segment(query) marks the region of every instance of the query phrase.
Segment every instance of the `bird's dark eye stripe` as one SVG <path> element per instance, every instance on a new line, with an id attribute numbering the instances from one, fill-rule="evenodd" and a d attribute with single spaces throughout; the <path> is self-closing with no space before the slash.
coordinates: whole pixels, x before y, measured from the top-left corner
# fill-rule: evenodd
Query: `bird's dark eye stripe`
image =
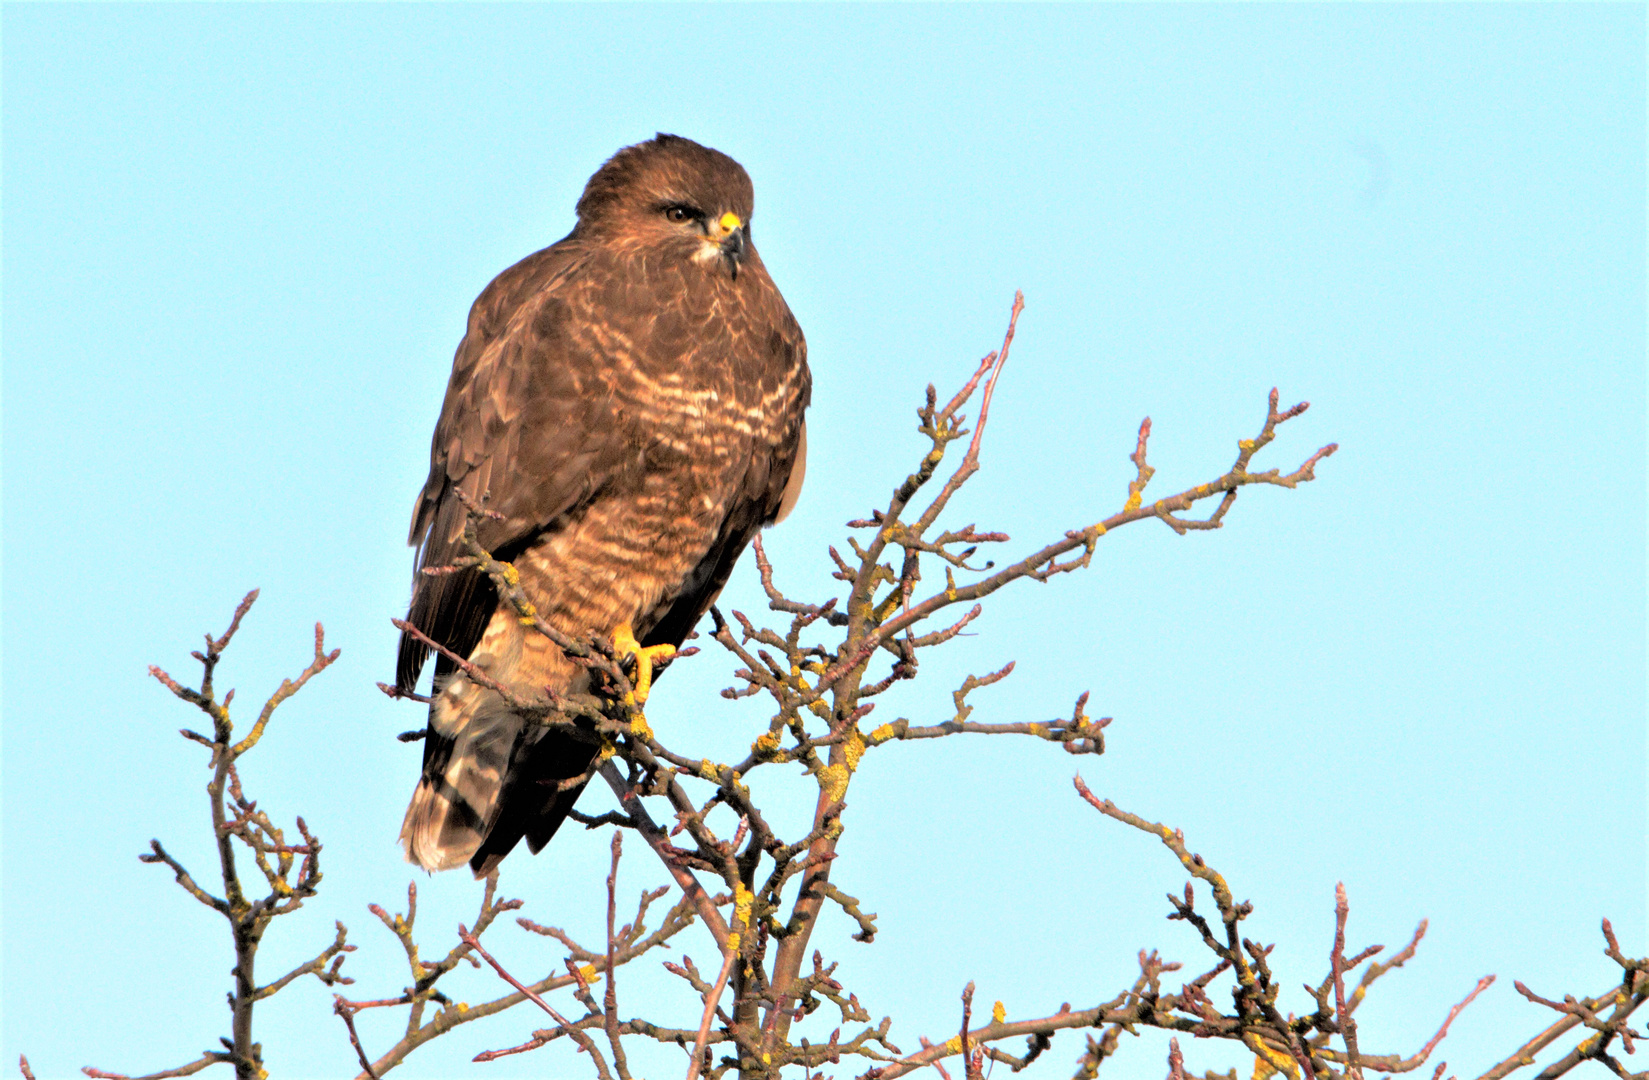
<path id="1" fill-rule="evenodd" d="M 674 203 L 664 205 L 661 210 L 668 220 L 679 223 L 695 220 L 702 220 L 704 216 L 703 212 L 692 206 L 685 204 Z"/>

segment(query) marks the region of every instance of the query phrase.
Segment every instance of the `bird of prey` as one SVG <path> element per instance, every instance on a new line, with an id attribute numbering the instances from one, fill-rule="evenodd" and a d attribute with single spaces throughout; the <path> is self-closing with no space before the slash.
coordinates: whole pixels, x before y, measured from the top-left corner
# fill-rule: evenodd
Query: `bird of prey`
<path id="1" fill-rule="evenodd" d="M 638 696 L 645 698 L 652 663 L 673 653 L 714 599 L 755 531 L 787 514 L 800 491 L 806 452 L 804 413 L 811 392 L 804 337 L 751 242 L 752 183 L 734 159 L 683 137 L 664 135 L 617 151 L 587 182 L 570 235 L 499 274 L 474 301 L 433 437 L 430 475 L 416 502 L 408 541 L 417 547 L 416 570 L 446 566 L 463 555 L 464 495 L 499 516 L 480 522 L 477 539 L 498 558 L 513 562 L 524 592 L 545 620 L 570 637 L 604 636 L 635 661 Z M 523 838 L 538 852 L 568 815 L 582 788 L 561 791 L 557 782 L 584 774 L 595 754 L 591 744 L 516 715 L 496 692 L 468 679 L 450 659 L 437 655 L 422 773 L 400 836 L 408 860 L 432 871 L 467 863 L 483 877 Z M 415 572 L 408 622 L 524 699 L 587 691 L 589 674 L 518 617 L 483 573 L 467 570 L 438 576 Z M 397 673 L 399 689 L 412 691 L 428 653 L 421 641 L 403 633 Z"/>

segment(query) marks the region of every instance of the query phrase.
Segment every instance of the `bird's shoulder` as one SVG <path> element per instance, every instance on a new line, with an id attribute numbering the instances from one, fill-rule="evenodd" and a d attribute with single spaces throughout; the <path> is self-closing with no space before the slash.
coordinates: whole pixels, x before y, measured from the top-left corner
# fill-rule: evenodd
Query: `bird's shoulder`
<path id="1" fill-rule="evenodd" d="M 493 279 L 472 305 L 464 337 L 457 350 L 431 447 L 431 470 L 413 515 L 409 541 L 420 543 L 456 487 L 475 497 L 490 492 L 490 507 L 516 519 L 485 530 L 504 542 L 519 530 L 543 525 L 542 516 L 558 513 L 581 486 L 570 479 L 587 472 L 600 450 L 591 444 L 612 438 L 603 414 L 600 364 L 566 332 L 567 324 L 590 316 L 592 272 L 599 277 L 602 253 L 573 235 L 516 263 Z"/>

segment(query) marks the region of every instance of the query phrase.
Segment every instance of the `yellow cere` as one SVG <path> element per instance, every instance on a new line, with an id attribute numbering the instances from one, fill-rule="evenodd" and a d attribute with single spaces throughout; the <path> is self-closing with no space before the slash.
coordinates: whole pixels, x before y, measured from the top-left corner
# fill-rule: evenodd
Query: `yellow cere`
<path id="1" fill-rule="evenodd" d="M 739 217 L 730 211 L 722 215 L 718 222 L 719 225 L 724 232 L 730 232 L 740 227 L 742 223 Z"/>

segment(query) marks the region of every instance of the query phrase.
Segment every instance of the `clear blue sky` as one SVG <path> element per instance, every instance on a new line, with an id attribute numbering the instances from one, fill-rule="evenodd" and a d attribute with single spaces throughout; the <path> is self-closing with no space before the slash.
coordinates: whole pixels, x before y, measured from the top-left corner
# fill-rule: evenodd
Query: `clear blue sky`
<path id="1" fill-rule="evenodd" d="M 1324 441 L 1343 447 L 1306 489 L 1245 494 L 1222 532 L 1180 538 L 1148 521 L 1109 536 L 1087 574 L 1010 592 L 886 714 L 939 719 L 963 673 L 1019 661 L 1010 681 L 974 696 L 982 719 L 1063 715 L 1081 689 L 1114 721 L 1102 760 L 980 739 L 878 750 L 857 779 L 837 880 L 881 916 L 870 948 L 831 923 L 816 940 L 903 1046 L 951 1034 L 964 981 L 1019 1015 L 1109 998 L 1131 979 L 1139 947 L 1201 963 L 1201 949 L 1161 899 L 1182 874 L 1159 844 L 1094 816 L 1069 790 L 1073 770 L 1135 812 L 1176 824 L 1258 909 L 1249 926 L 1295 985 L 1325 968 L 1337 879 L 1351 891 L 1353 941 L 1398 945 L 1428 916 L 1425 946 L 1361 1012 L 1364 1048 L 1414 1050 L 1480 974 L 1501 975 L 1445 1044 L 1451 1070 L 1470 1078 L 1548 1021 L 1510 987 L 1593 994 L 1615 979 L 1596 929 L 1608 915 L 1631 953 L 1649 952 L 1645 921 L 1645 18 L 1642 6 L 1420 6 L 9 6 L 4 7 L 4 1026 L 0 1064 L 26 1050 L 43 1078 L 91 1065 L 135 1073 L 188 1061 L 226 1028 L 227 944 L 221 925 L 137 855 L 153 836 L 207 874 L 203 755 L 174 734 L 193 717 L 144 675 L 150 662 L 193 676 L 188 653 L 252 585 L 264 592 L 221 675 L 248 706 L 303 663 L 316 618 L 344 657 L 282 712 L 246 772 L 265 808 L 304 815 L 328 845 L 322 896 L 271 932 L 264 972 L 320 947 L 337 917 L 352 928 L 359 996 L 399 991 L 398 949 L 364 906 L 398 903 L 410 874 L 393 842 L 420 753 L 392 739 L 420 716 L 381 697 L 410 576 L 405 527 L 466 305 L 497 271 L 566 233 L 583 180 L 617 147 L 669 130 L 727 150 L 755 178 L 755 240 L 807 333 L 815 381 L 809 485 L 795 516 L 768 537 L 783 583 L 826 596 L 825 546 L 888 492 L 921 451 L 912 412 L 927 381 L 950 387 L 998 340 L 1016 287 L 1028 301 L 979 478 L 957 517 L 1011 532 L 1018 551 L 1114 512 L 1125 496 L 1134 426 L 1149 413 L 1163 491 L 1213 478 L 1259 421 L 1268 388 L 1314 404 L 1266 456 L 1290 467 Z M 512 857 L 502 880 L 535 920 L 594 931 L 604 838 L 570 833 L 539 858 Z M 666 740 L 713 757 L 749 742 L 751 720 L 714 697 L 728 665 L 711 653 L 671 671 L 649 710 Z M 259 1011 L 274 1076 L 346 1076 L 353 1060 L 324 988 L 311 983 Z M 516 1013 L 419 1052 L 401 1075 L 450 1076 L 476 1051 L 517 1041 L 539 1021 Z M 427 949 L 445 948 L 478 888 L 458 874 L 421 881 Z M 637 1011 L 685 1016 L 688 995 L 639 972 L 619 985 Z M 477 1076 L 581 1075 L 581 1061 L 561 1049 L 480 1067 Z M 1163 1040 L 1144 1037 L 1104 1068 L 1117 1078 L 1161 1077 Z M 497 948 L 525 974 L 556 960 L 506 925 Z M 1082 1038 L 1063 1035 L 1033 1075 L 1067 1076 Z M 1195 1043 L 1190 1066 L 1249 1069 L 1247 1056 Z M 723 603 L 759 610 L 747 564 Z M 627 893 L 662 879 L 639 855 L 624 871 Z M 800 814 L 807 782 L 767 797 Z"/>

